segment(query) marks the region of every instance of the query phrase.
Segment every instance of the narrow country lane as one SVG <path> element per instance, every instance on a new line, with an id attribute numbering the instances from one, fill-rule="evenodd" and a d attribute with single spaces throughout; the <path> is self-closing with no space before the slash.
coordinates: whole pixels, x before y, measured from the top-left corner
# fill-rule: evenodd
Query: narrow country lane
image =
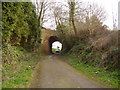
<path id="1" fill-rule="evenodd" d="M 48 55 L 50 56 L 46 56 L 43 60 L 39 62 L 35 69 L 32 82 L 30 85 L 30 88 L 105 88 L 105 86 L 101 84 L 96 81 L 94 81 L 90 79 L 78 71 L 76 70 L 71 66 L 61 60 L 60 59 L 58 56 L 54 55 Z"/>

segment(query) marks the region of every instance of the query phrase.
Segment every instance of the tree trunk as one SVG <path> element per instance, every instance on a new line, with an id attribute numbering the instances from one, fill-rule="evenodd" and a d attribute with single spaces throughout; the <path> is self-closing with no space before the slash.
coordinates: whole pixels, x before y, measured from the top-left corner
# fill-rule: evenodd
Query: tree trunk
<path id="1" fill-rule="evenodd" d="M 68 2 L 70 11 L 69 12 L 69 25 L 72 26 L 76 37 L 78 37 L 77 32 L 77 31 L 74 20 L 75 10 L 75 1 L 70 1 Z"/>
<path id="2" fill-rule="evenodd" d="M 41 2 L 41 8 L 38 19 L 38 20 L 40 27 L 42 23 L 42 15 L 44 2 Z"/>

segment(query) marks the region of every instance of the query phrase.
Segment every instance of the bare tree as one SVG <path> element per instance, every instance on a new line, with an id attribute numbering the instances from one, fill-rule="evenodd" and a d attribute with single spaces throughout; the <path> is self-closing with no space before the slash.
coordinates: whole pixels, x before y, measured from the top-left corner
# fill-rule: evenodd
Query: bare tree
<path id="1" fill-rule="evenodd" d="M 76 38 L 78 35 L 77 36 L 78 32 L 78 28 L 76 27 L 80 26 L 84 28 L 84 27 L 89 30 L 90 33 L 93 33 L 95 29 L 99 29 L 95 27 L 99 27 L 97 25 L 101 26 L 103 21 L 104 21 L 106 17 L 105 12 L 103 8 L 98 6 L 99 5 L 92 3 L 94 4 L 87 3 L 89 4 L 84 3 L 80 1 L 74 0 L 70 0 L 66 2 L 53 2 L 49 4 L 48 1 L 44 0 L 42 1 L 44 2 L 38 2 L 40 1 L 36 0 L 36 5 L 35 3 L 36 8 L 36 12 L 38 16 L 38 20 L 39 20 L 41 26 L 44 25 L 42 24 L 48 20 L 53 20 L 54 23 L 55 21 L 56 26 L 61 24 L 65 25 L 69 25 L 68 24 L 70 25 L 68 26 L 73 28 L 73 32 L 71 29 L 72 34 L 74 31 Z M 97 23 L 97 24 L 95 23 L 96 21 Z"/>
<path id="2" fill-rule="evenodd" d="M 46 21 L 44 21 L 46 13 L 49 7 L 49 4 L 47 0 L 43 0 L 41 1 L 37 0 L 35 1 L 36 13 L 38 17 L 38 21 L 40 26 L 43 26 L 43 23 Z"/>
<path id="3" fill-rule="evenodd" d="M 100 30 L 102 27 L 103 29 L 102 25 L 106 18 L 106 14 L 104 9 L 96 4 L 94 3 L 92 4 L 88 3 L 86 4 L 82 2 L 81 6 L 82 5 L 84 6 L 79 7 L 81 8 L 77 10 L 77 15 L 76 16 L 77 20 L 76 18 L 77 23 L 81 23 L 80 24 L 79 28 L 81 25 L 82 29 L 83 29 L 83 28 L 90 31 L 89 32 L 91 35 L 94 31 L 95 33 L 95 30 Z"/>
<path id="4" fill-rule="evenodd" d="M 69 9 L 69 26 L 73 26 L 74 31 L 76 38 L 78 35 L 77 34 L 77 30 L 75 24 L 75 8 L 76 4 L 75 0 L 70 0 L 68 1 Z"/>
<path id="5" fill-rule="evenodd" d="M 61 23 L 62 25 L 62 16 L 61 18 L 62 14 L 62 8 L 58 6 L 57 6 L 55 7 L 54 8 L 53 13 L 54 15 L 56 26 L 60 25 Z"/>
<path id="6" fill-rule="evenodd" d="M 65 26 L 68 19 L 68 11 L 67 13 L 68 9 L 66 11 L 65 8 L 66 8 L 65 4 L 56 2 L 54 2 L 54 4 L 53 2 L 51 6 L 52 10 L 50 10 L 54 13 L 52 13 L 53 15 L 52 19 L 53 17 L 56 25 L 56 26 L 61 25 L 63 25 L 64 24 Z"/>

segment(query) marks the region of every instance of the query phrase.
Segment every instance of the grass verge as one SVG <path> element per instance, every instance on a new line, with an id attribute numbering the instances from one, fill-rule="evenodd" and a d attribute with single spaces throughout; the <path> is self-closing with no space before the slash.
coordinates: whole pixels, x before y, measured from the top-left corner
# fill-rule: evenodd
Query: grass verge
<path id="1" fill-rule="evenodd" d="M 103 84 L 108 87 L 113 88 L 118 88 L 118 81 L 119 83 L 118 75 L 118 71 L 112 71 L 114 72 L 107 71 L 103 69 L 96 67 L 94 67 L 90 65 L 84 63 L 78 59 L 73 56 L 74 55 L 70 55 L 68 56 L 64 56 L 64 60 L 78 70 L 82 72 L 91 78 L 98 81 L 99 82 Z"/>
<path id="2" fill-rule="evenodd" d="M 26 59 L 28 60 L 23 60 L 19 62 L 12 63 L 12 65 L 6 64 L 3 65 L 2 80 L 2 88 L 28 88 L 29 85 L 31 81 L 32 77 L 32 73 L 35 66 L 39 61 L 41 57 L 42 56 L 31 54 L 33 55 L 31 55 Z"/>

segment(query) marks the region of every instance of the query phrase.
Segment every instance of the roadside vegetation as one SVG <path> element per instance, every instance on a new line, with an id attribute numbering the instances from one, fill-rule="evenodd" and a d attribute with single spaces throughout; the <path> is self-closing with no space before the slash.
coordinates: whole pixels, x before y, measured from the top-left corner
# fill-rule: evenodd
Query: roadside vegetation
<path id="1" fill-rule="evenodd" d="M 28 87 L 32 77 L 32 73 L 35 66 L 40 59 L 42 55 L 41 56 L 41 52 L 39 52 L 40 48 L 40 44 L 41 40 L 40 35 L 41 28 L 38 23 L 38 19 L 36 14 L 35 12 L 35 8 L 32 2 L 2 2 L 2 88 L 24 88 Z"/>
<path id="2" fill-rule="evenodd" d="M 106 17 L 106 13 L 103 8 L 93 3 L 94 4 L 88 4 L 86 5 L 83 1 L 82 3 L 78 3 L 74 1 L 75 2 L 72 1 L 68 2 L 69 9 L 68 7 L 69 13 L 65 13 L 67 17 L 65 18 L 64 17 L 64 12 L 59 11 L 56 11 L 56 13 L 60 13 L 60 15 L 55 17 L 63 21 L 67 18 L 68 19 L 64 22 L 61 21 L 57 26 L 57 30 L 56 30 L 59 37 L 62 42 L 63 46 L 62 55 L 65 55 L 68 60 L 73 66 L 81 71 L 85 71 L 89 74 L 92 75 L 96 72 L 99 73 L 94 75 L 97 78 L 105 82 L 114 87 L 118 87 L 120 78 L 120 69 L 119 71 L 120 66 L 119 63 L 120 61 L 118 57 L 120 54 L 120 50 L 118 49 L 119 43 L 118 43 L 120 31 L 118 30 L 111 30 L 104 24 L 103 23 Z M 70 59 L 72 55 L 73 56 L 74 56 L 73 60 Z M 89 67 L 87 70 L 83 67 Z M 58 8 L 58 6 L 55 7 Z"/>
<path id="3" fill-rule="evenodd" d="M 55 53 L 57 48 L 52 48 L 52 52 Z"/>
<path id="4" fill-rule="evenodd" d="M 95 67 L 91 65 L 85 63 L 80 60 L 77 56 L 73 55 L 67 55 L 63 56 L 63 57 L 65 61 L 76 69 L 83 73 L 84 74 L 91 79 L 95 80 L 99 82 L 107 87 L 116 88 L 118 88 L 119 84 L 118 75 L 118 71 L 108 71 L 103 69 L 99 67 Z"/>
<path id="5" fill-rule="evenodd" d="M 36 53 L 27 53 L 27 55 L 26 53 L 27 57 L 22 59 L 21 61 L 12 63 L 13 64 L 3 64 L 3 68 L 1 69 L 3 69 L 2 76 L 2 88 L 29 88 L 29 84 L 30 84 L 32 79 L 33 71 L 35 67 L 40 60 L 42 56 L 40 55 L 36 55 Z"/>
<path id="6" fill-rule="evenodd" d="M 96 6 L 92 5 L 91 4 L 91 8 L 94 13 L 89 16 L 84 17 L 88 20 L 84 21 L 84 19 L 79 21 L 79 22 L 74 21 L 76 30 L 77 30 L 77 36 L 76 34 L 73 27 L 69 26 L 69 22 L 68 25 L 64 25 L 62 24 L 58 25 L 57 30 L 58 35 L 60 39 L 61 40 L 64 47 L 63 50 L 63 54 L 73 54 L 79 57 L 81 61 L 87 64 L 88 64 L 92 65 L 96 67 L 100 67 L 106 70 L 113 71 L 119 70 L 119 66 L 118 64 L 119 60 L 118 57 L 120 53 L 118 52 L 120 52 L 118 48 L 118 40 L 119 30 L 110 30 L 103 24 L 103 20 L 101 20 L 102 17 L 105 17 L 104 10 L 98 6 L 97 5 L 95 10 L 94 7 Z M 70 15 L 76 19 L 76 14 L 74 9 L 72 9 L 75 14 L 74 15 Z M 74 8 L 75 6 L 70 5 L 69 7 Z M 102 12 L 99 14 L 96 12 L 98 11 Z M 76 5 L 75 3 L 72 5 Z M 88 9 L 89 8 L 85 9 L 88 10 Z M 85 13 L 87 12 L 82 12 Z M 72 1 L 71 3 L 73 3 Z M 101 15 L 101 18 L 100 17 Z"/>

